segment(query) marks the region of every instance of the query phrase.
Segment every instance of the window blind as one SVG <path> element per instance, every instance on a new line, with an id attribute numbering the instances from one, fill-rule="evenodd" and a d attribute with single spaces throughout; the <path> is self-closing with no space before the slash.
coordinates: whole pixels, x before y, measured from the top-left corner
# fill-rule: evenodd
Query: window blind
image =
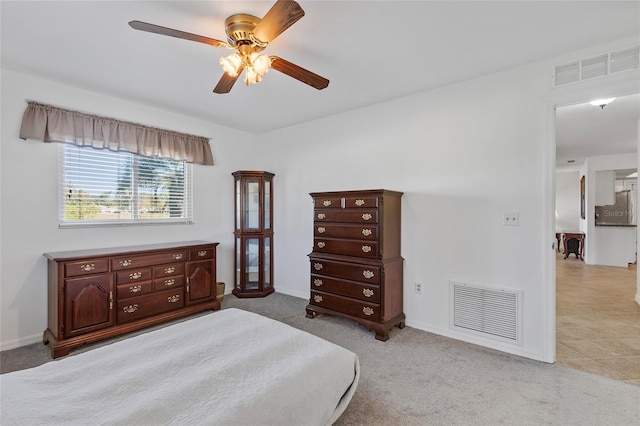
<path id="1" fill-rule="evenodd" d="M 59 152 L 59 226 L 149 223 L 192 223 L 192 165 L 183 161 L 177 161 L 161 158 L 150 158 L 129 153 L 78 147 L 68 144 L 61 144 Z"/>

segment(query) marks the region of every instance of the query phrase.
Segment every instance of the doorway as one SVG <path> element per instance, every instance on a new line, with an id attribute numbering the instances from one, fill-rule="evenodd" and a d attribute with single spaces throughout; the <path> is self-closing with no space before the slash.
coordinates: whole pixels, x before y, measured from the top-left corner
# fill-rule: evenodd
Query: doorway
<path id="1" fill-rule="evenodd" d="M 571 256 L 565 259 L 560 248 L 555 257 L 556 345 L 556 363 L 640 385 L 640 350 L 636 336 L 640 331 L 640 305 L 633 300 L 638 291 L 637 271 L 635 265 L 637 254 L 637 221 L 621 224 L 595 223 L 596 205 L 604 203 L 596 193 L 599 177 L 612 194 L 604 193 L 615 201 L 616 194 L 630 188 L 637 200 L 637 166 L 639 140 L 637 125 L 640 115 L 640 94 L 633 94 L 620 97 L 604 107 L 583 102 L 556 109 L 555 120 L 556 143 L 555 218 L 556 231 L 577 230 L 586 234 L 585 262 Z M 586 177 L 586 211 L 581 213 L 580 179 Z M 632 217 L 637 219 L 637 209 L 634 204 Z M 596 175 L 601 170 L 605 171 L 604 175 Z M 605 178 L 610 178 L 611 186 Z"/>

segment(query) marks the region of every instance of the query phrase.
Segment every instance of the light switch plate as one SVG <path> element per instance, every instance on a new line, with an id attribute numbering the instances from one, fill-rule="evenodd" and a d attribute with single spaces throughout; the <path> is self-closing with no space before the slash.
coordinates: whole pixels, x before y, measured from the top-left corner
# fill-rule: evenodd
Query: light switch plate
<path id="1" fill-rule="evenodd" d="M 519 213 L 517 212 L 505 212 L 504 215 L 503 225 L 506 226 L 519 226 Z"/>

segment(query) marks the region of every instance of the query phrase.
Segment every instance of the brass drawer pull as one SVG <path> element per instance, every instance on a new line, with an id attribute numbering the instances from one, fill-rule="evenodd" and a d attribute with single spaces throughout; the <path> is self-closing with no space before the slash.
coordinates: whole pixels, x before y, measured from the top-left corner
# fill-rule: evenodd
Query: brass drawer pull
<path id="1" fill-rule="evenodd" d="M 168 297 L 168 299 L 167 299 L 169 303 L 176 303 L 180 300 L 180 296 L 178 295 L 175 295 Z"/>
<path id="2" fill-rule="evenodd" d="M 169 268 L 165 268 L 164 271 L 165 274 L 170 274 L 175 272 L 175 267 L 167 267 Z"/>
<path id="3" fill-rule="evenodd" d="M 363 271 L 363 276 L 368 279 L 373 278 L 374 276 L 374 272 L 372 271 L 367 270 Z"/>
<path id="4" fill-rule="evenodd" d="M 131 305 L 125 306 L 123 309 L 124 312 L 130 314 L 138 310 L 138 306 L 137 304 L 133 304 Z"/>
<path id="5" fill-rule="evenodd" d="M 323 281 L 320 279 L 316 279 L 318 278 L 314 279 L 314 285 L 319 287 L 323 285 Z"/>
<path id="6" fill-rule="evenodd" d="M 323 269 L 323 264 L 319 263 L 314 263 L 314 268 L 315 270 L 319 270 Z"/>
<path id="7" fill-rule="evenodd" d="M 374 295 L 374 291 L 370 289 L 366 288 L 364 288 L 363 291 L 363 295 L 366 297 L 370 297 Z"/>
<path id="8" fill-rule="evenodd" d="M 129 266 L 133 263 L 132 262 L 131 260 L 123 260 L 119 261 L 119 264 L 124 267 Z"/>
<path id="9" fill-rule="evenodd" d="M 365 246 L 361 246 L 363 247 L 361 248 L 364 253 L 368 253 L 372 251 L 371 246 L 363 245 Z"/>
<path id="10" fill-rule="evenodd" d="M 362 229 L 362 234 L 365 236 L 370 236 L 372 233 L 373 232 L 369 229 Z"/>
<path id="11" fill-rule="evenodd" d="M 183 258 L 183 254 L 181 253 L 177 253 L 179 254 L 174 254 L 172 257 L 174 258 L 172 259 L 179 260 Z"/>
<path id="12" fill-rule="evenodd" d="M 129 291 L 132 293 L 136 293 L 141 291 L 142 289 L 143 288 L 139 285 L 136 285 L 131 287 L 130 286 Z"/>
<path id="13" fill-rule="evenodd" d="M 323 227 L 319 227 L 317 228 L 318 232 L 318 233 L 322 234 L 322 233 L 326 232 L 326 229 Z"/>
<path id="14" fill-rule="evenodd" d="M 330 206 L 331 206 L 332 203 L 331 200 L 324 200 L 323 203 L 323 205 L 327 207 Z"/>
<path id="15" fill-rule="evenodd" d="M 314 298 L 315 302 L 319 303 L 323 301 L 323 299 L 321 295 L 314 295 Z"/>
<path id="16" fill-rule="evenodd" d="M 362 219 L 365 220 L 370 220 L 372 217 L 372 215 L 368 213 L 364 213 L 363 215 L 362 213 Z"/>
<path id="17" fill-rule="evenodd" d="M 91 271 L 95 269 L 95 264 L 91 263 L 93 264 L 84 264 L 80 266 L 80 269 L 85 272 L 87 272 Z"/>
<path id="18" fill-rule="evenodd" d="M 357 206 L 361 206 L 365 204 L 365 201 L 363 199 L 359 199 L 355 201 L 355 205 Z"/>
<path id="19" fill-rule="evenodd" d="M 318 242 L 317 244 L 319 248 L 324 248 L 325 246 L 325 242 Z"/>
<path id="20" fill-rule="evenodd" d="M 197 255 L 199 256 L 197 257 L 202 257 L 206 256 L 207 252 L 206 250 L 200 250 L 202 251 L 198 251 Z"/>
<path id="21" fill-rule="evenodd" d="M 363 308 L 363 313 L 368 316 L 372 315 L 374 314 L 374 310 L 371 308 L 366 306 L 364 307 Z"/>
<path id="22" fill-rule="evenodd" d="M 322 213 L 318 213 L 317 216 L 318 219 L 324 219 L 326 218 L 326 214 Z"/>
<path id="23" fill-rule="evenodd" d="M 130 273 L 129 276 L 130 280 L 136 280 L 142 277 L 142 273 L 140 272 Z"/>
<path id="24" fill-rule="evenodd" d="M 164 281 L 164 285 L 167 286 L 173 286 L 175 284 L 175 280 L 173 279 L 168 279 Z"/>

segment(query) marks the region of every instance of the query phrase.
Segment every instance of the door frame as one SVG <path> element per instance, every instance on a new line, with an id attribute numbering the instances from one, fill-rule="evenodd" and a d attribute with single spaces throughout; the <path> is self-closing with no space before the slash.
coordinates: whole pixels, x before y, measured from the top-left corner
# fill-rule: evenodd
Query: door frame
<path id="1" fill-rule="evenodd" d="M 545 231 L 542 250 L 544 251 L 546 284 L 543 292 L 545 311 L 545 336 L 543 350 L 543 362 L 554 363 L 556 359 L 556 306 L 555 229 L 555 197 L 556 187 L 555 183 L 556 155 L 556 116 L 555 111 L 557 107 L 585 103 L 597 98 L 616 97 L 640 93 L 639 76 L 639 70 L 632 72 L 610 75 L 593 81 L 576 83 L 568 87 L 553 89 L 550 95 L 545 101 L 545 171 L 545 213 L 543 222 Z M 640 299 L 640 277 L 636 299 Z M 638 140 L 638 156 L 640 159 L 640 134 Z"/>

